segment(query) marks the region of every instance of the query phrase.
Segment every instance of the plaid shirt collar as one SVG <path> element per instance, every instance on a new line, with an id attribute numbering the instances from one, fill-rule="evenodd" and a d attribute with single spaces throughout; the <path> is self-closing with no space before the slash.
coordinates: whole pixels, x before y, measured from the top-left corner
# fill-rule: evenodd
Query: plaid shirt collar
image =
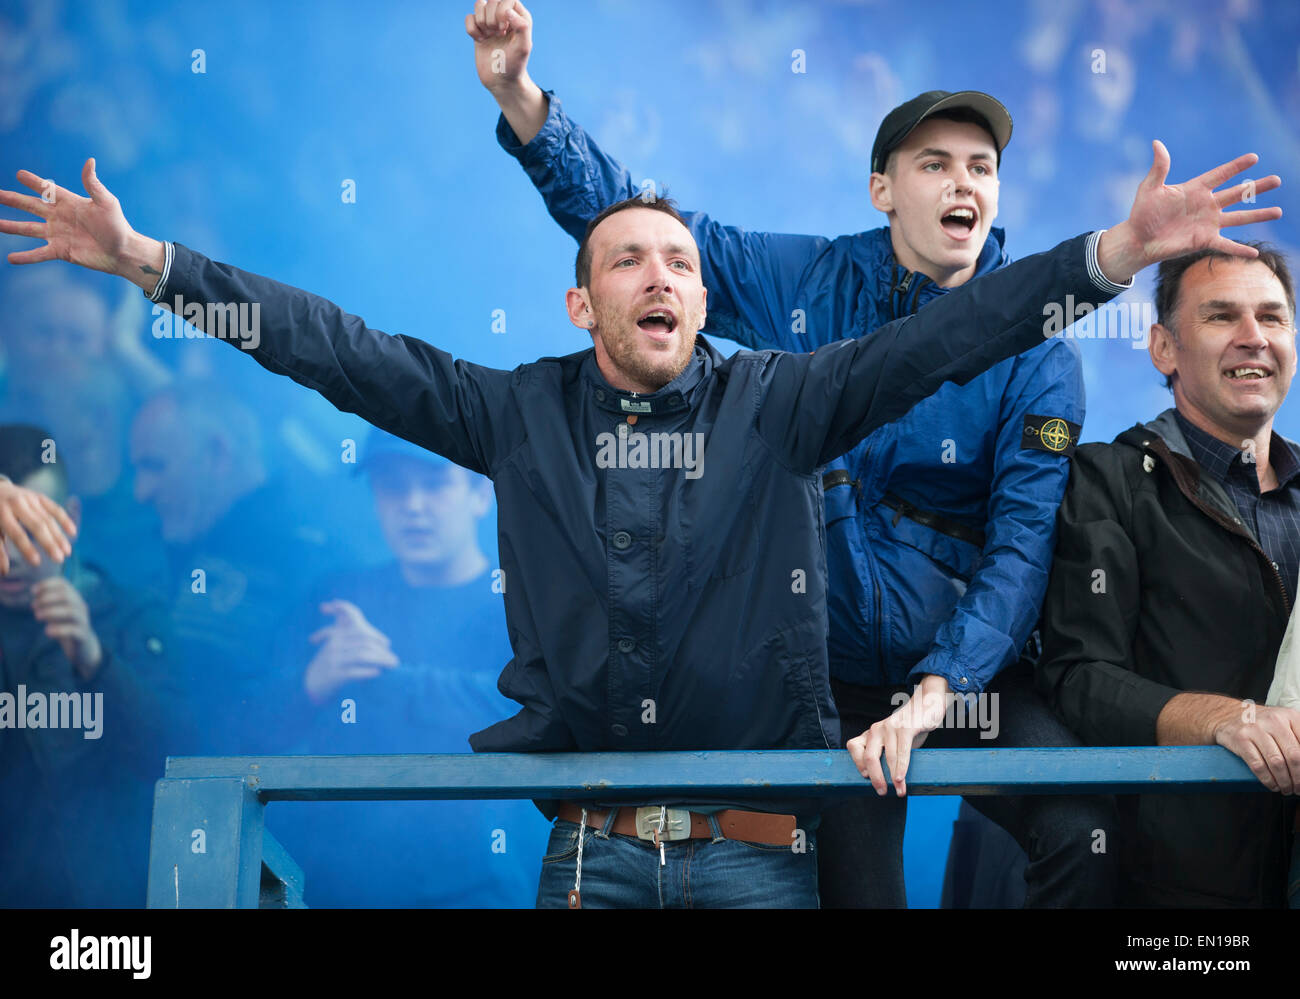
<path id="1" fill-rule="evenodd" d="M 1187 442 L 1191 454 L 1198 464 L 1222 483 L 1226 483 L 1230 476 L 1247 479 L 1258 493 L 1258 476 L 1252 462 L 1245 462 L 1243 449 L 1224 442 L 1194 425 L 1179 412 L 1175 411 L 1175 416 Z M 1280 489 L 1289 485 L 1300 473 L 1300 460 L 1285 439 L 1273 431 L 1271 438 L 1269 457 Z"/>

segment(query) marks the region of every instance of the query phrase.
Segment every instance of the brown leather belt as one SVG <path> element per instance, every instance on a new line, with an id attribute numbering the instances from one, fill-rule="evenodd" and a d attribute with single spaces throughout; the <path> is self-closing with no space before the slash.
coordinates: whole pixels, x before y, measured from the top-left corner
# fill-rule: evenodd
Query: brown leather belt
<path id="1" fill-rule="evenodd" d="M 797 825 L 794 815 L 732 810 L 722 810 L 713 814 L 725 838 L 733 840 L 777 846 L 792 847 Z M 617 834 L 654 840 L 638 831 L 637 807 L 619 807 L 611 831 Z M 678 839 L 713 839 L 713 834 L 708 815 L 690 812 L 690 833 L 686 836 L 684 828 L 679 835 L 665 835 L 663 840 Z M 582 819 L 582 807 L 565 801 L 559 805 L 557 813 L 559 818 L 579 824 Z M 603 828 L 609 814 L 608 810 L 595 810 L 588 808 L 586 816 L 586 826 L 598 829 Z M 643 821 L 642 826 L 655 825 L 659 810 L 657 806 L 650 810 L 653 814 L 649 822 Z M 669 809 L 670 813 L 680 813 L 681 809 Z"/>

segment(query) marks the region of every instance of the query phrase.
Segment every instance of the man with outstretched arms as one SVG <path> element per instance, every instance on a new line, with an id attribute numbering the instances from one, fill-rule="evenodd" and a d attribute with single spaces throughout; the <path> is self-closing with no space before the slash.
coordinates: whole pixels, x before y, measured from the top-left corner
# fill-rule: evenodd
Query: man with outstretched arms
<path id="1" fill-rule="evenodd" d="M 928 738 L 931 746 L 1071 746 L 1079 743 L 1035 692 L 1028 667 L 1016 662 L 1037 620 L 1051 559 L 1055 518 L 1084 416 L 1084 383 L 1075 341 L 1057 337 L 1007 359 L 965 385 L 947 384 L 898 420 L 878 429 L 823 470 L 831 682 L 845 737 L 879 794 L 851 799 L 826 812 L 821 825 L 819 871 L 824 907 L 904 907 L 903 847 L 908 754 Z M 997 219 L 1000 158 L 1013 130 L 1010 115 L 998 100 L 981 92 L 931 92 L 905 102 L 884 118 L 873 146 L 869 197 L 890 225 L 837 239 L 746 231 L 718 224 L 702 213 L 686 213 L 711 295 L 707 331 L 755 349 L 811 350 L 867 333 L 1009 263 Z M 540 191 L 552 216 L 576 239 L 604 205 L 639 193 L 628 170 L 601 150 L 528 75 L 532 17 L 517 0 L 481 0 L 466 21 L 480 79 L 503 110 L 497 136 Z M 1067 796 L 978 796 L 967 800 L 1010 832 L 1028 853 L 1026 904 L 1038 906 L 1107 906 L 1114 900 L 1112 855 L 1093 851 L 1092 831 L 1114 825 L 1111 799 Z M 882 754 L 897 794 L 887 795 Z"/>
<path id="2" fill-rule="evenodd" d="M 258 303 L 261 321 L 258 342 L 230 338 L 264 367 L 314 389 L 336 406 L 494 480 L 506 615 L 513 654 L 498 687 L 523 706 L 517 714 L 471 736 L 475 751 L 566 751 L 830 749 L 842 744 L 829 687 L 819 468 L 950 380 L 964 381 L 1039 341 L 1043 306 L 1066 297 L 1109 299 L 1148 263 L 1207 244 L 1249 256 L 1254 252 L 1220 236 L 1219 227 L 1278 217 L 1276 207 L 1223 213 L 1244 194 L 1244 184 L 1215 195 L 1213 188 L 1256 161 L 1247 155 L 1177 187 L 1163 186 L 1169 156 L 1157 142 L 1155 166 L 1139 188 L 1129 219 L 983 277 L 872 334 L 804 354 L 742 351 L 724 360 L 702 336 L 707 297 L 694 238 L 669 203 L 618 202 L 594 219 L 578 252 L 575 286 L 565 293 L 568 319 L 593 337 L 591 349 L 503 371 L 460 361 L 420 339 L 376 331 L 325 299 L 134 232 L 88 159 L 81 174 L 89 199 L 21 170 L 17 180 L 46 198 L 0 190 L 0 202 L 45 221 L 0 221 L 0 231 L 46 240 L 48 245 L 8 255 L 18 265 L 61 259 L 128 278 L 154 300 L 206 324 L 209 304 Z M 539 905 L 816 906 L 816 800 L 682 798 L 615 809 L 595 800 L 543 808 L 557 818 L 537 897 Z M 1271 176 L 1250 187 L 1261 194 L 1281 183 Z"/>

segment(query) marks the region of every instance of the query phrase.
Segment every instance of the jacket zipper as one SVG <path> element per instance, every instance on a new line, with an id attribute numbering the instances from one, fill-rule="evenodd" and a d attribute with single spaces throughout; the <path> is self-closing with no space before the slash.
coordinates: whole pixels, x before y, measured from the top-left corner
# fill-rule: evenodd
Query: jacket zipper
<path id="1" fill-rule="evenodd" d="M 882 641 L 882 608 L 881 587 L 877 571 L 876 544 L 869 539 L 864 548 L 873 590 L 873 602 L 875 614 L 873 625 L 875 659 L 873 668 L 882 682 L 887 682 L 884 669 Z M 856 512 L 855 519 L 860 525 L 863 521 L 862 514 L 865 509 L 864 488 L 871 450 L 869 446 L 864 451 L 860 466 L 863 470 L 859 477 L 855 495 Z"/>
<path id="2" fill-rule="evenodd" d="M 916 314 L 919 298 L 922 289 L 929 279 L 925 276 L 921 274 L 921 279 L 917 281 L 913 293 L 912 300 L 908 315 Z"/>
<path id="3" fill-rule="evenodd" d="M 917 272 L 906 271 L 902 279 L 898 279 L 899 268 L 896 262 L 894 268 L 894 283 L 891 294 L 891 306 L 894 320 L 915 314 L 920 292 L 928 279 Z M 882 633 L 883 629 L 881 587 L 876 569 L 875 544 L 867 546 L 866 550 L 871 576 L 875 614 L 873 628 L 875 640 L 875 670 L 883 682 L 888 682 L 884 667 Z M 908 291 L 912 292 L 911 306 L 907 307 Z M 899 313 L 900 304 L 908 311 Z M 857 498 L 861 505 L 862 496 Z"/>
<path id="4" fill-rule="evenodd" d="M 905 305 L 907 294 L 916 276 L 915 272 L 905 272 L 901 281 L 897 278 L 899 265 L 895 264 L 894 274 L 895 280 L 891 295 L 891 307 L 893 314 L 891 318 L 896 320 L 911 313 L 900 312 L 900 307 Z"/>

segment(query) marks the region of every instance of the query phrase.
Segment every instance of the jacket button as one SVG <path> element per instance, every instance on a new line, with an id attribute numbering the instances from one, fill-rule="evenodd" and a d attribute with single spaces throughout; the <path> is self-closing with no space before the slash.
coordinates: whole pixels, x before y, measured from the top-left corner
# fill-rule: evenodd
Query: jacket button
<path id="1" fill-rule="evenodd" d="M 625 531 L 617 531 L 613 537 L 613 543 L 615 547 L 621 550 L 628 548 L 632 542 L 631 535 Z"/>
<path id="2" fill-rule="evenodd" d="M 635 647 L 635 642 L 629 638 L 622 638 L 618 640 L 617 645 L 618 650 L 623 653 L 631 653 Z"/>
<path id="3" fill-rule="evenodd" d="M 964 677 L 960 677 L 958 680 L 959 684 L 964 686 L 969 684 L 968 678 Z"/>
<path id="4" fill-rule="evenodd" d="M 605 400 L 606 395 L 603 390 L 598 389 L 595 393 L 595 397 L 597 401 L 602 402 Z"/>
<path id="5" fill-rule="evenodd" d="M 628 733 L 628 729 L 624 725 L 616 723 L 610 727 L 613 734 L 619 737 L 625 737 Z"/>

